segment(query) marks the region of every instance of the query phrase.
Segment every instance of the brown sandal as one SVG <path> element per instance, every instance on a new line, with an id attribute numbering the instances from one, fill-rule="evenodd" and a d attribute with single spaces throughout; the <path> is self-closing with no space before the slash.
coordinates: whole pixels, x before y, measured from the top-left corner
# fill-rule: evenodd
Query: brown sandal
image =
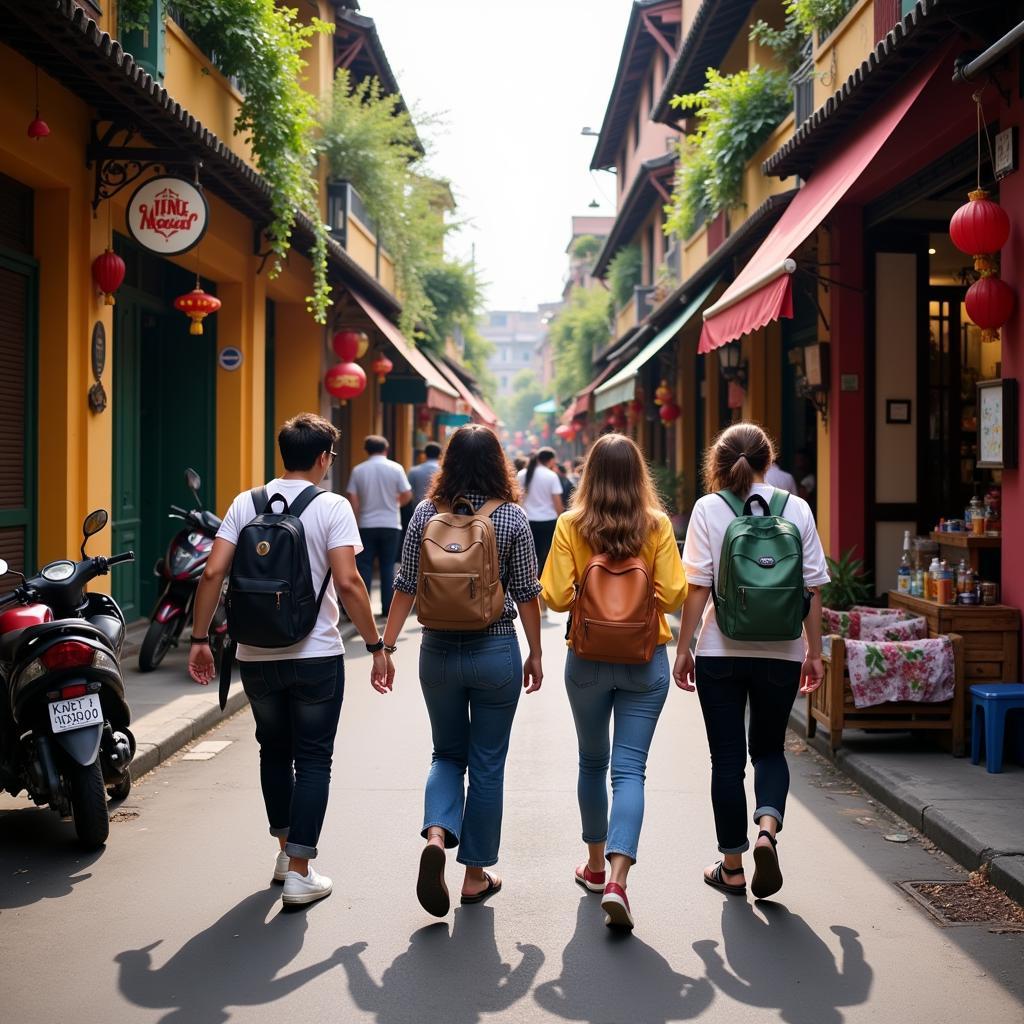
<path id="1" fill-rule="evenodd" d="M 502 883 L 500 880 L 496 881 L 495 878 L 485 871 L 484 875 L 487 880 L 487 886 L 478 893 L 471 895 L 461 895 L 461 905 L 475 904 L 482 902 L 489 897 L 501 891 Z"/>
<path id="2" fill-rule="evenodd" d="M 427 912 L 436 917 L 445 917 L 450 909 L 450 898 L 444 877 L 446 859 L 444 850 L 431 842 L 424 848 L 421 854 L 416 891 L 419 902 Z"/>
<path id="3" fill-rule="evenodd" d="M 765 837 L 769 839 L 771 845 L 763 846 L 755 846 L 753 850 L 755 869 L 751 884 L 751 892 L 756 899 L 765 899 L 775 894 L 782 888 L 783 878 L 776 849 L 778 841 L 766 830 L 761 830 L 758 838 Z"/>
<path id="4" fill-rule="evenodd" d="M 735 876 L 744 874 L 743 869 L 728 869 L 724 867 L 724 861 L 719 861 L 712 870 L 709 876 L 706 872 L 703 876 L 705 883 L 712 887 L 731 895 L 746 895 L 746 885 L 737 885 L 726 882 L 722 876 L 727 875 Z"/>

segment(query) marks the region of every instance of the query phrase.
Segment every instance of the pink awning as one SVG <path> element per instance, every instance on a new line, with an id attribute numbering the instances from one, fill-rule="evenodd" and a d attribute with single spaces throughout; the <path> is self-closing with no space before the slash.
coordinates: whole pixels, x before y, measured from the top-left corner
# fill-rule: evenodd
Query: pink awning
<path id="1" fill-rule="evenodd" d="M 782 317 L 793 317 L 791 275 L 797 269 L 793 254 L 856 183 L 908 112 L 945 57 L 941 51 L 919 66 L 864 118 L 854 137 L 820 165 L 808 182 L 799 191 L 754 255 L 718 301 L 706 309 L 698 352 L 707 353 Z"/>

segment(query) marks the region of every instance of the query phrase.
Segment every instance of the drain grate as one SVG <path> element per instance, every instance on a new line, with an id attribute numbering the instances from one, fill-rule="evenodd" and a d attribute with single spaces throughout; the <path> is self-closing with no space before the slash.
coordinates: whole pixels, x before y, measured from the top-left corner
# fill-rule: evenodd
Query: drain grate
<path id="1" fill-rule="evenodd" d="M 1024 931 L 1024 909 L 1000 890 L 988 883 L 979 875 L 973 875 L 969 881 L 910 881 L 897 883 L 899 887 L 943 926 L 972 926 L 985 925 L 1000 931 Z"/>

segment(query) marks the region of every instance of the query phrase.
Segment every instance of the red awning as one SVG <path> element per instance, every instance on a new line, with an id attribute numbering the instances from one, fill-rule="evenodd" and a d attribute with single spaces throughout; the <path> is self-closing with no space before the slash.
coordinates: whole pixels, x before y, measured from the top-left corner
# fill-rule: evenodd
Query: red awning
<path id="1" fill-rule="evenodd" d="M 426 387 L 426 405 L 436 410 L 454 413 L 459 396 L 456 390 L 421 351 L 408 341 L 397 326 L 390 321 L 374 304 L 350 288 L 348 290 L 358 304 L 414 372 L 424 380 Z"/>
<path id="2" fill-rule="evenodd" d="M 563 413 L 560 420 L 563 424 L 571 424 L 574 419 L 589 415 L 593 392 L 613 373 L 619 369 L 622 364 L 622 360 L 612 360 L 605 367 L 598 376 L 577 393 L 573 401 Z"/>
<path id="3" fill-rule="evenodd" d="M 799 191 L 754 255 L 718 301 L 704 311 L 704 322 L 698 352 L 707 353 L 782 317 L 793 317 L 791 275 L 797 269 L 793 254 L 856 183 L 908 112 L 943 60 L 945 53 L 938 53 L 909 74 L 877 108 L 866 116 L 855 137 L 820 165 L 808 182 Z"/>

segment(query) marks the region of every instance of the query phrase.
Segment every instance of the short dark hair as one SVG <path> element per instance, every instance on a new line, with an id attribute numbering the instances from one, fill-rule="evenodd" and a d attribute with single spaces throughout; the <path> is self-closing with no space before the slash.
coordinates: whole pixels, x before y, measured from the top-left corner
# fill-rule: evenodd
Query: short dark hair
<path id="1" fill-rule="evenodd" d="M 285 470 L 294 472 L 310 470 L 320 455 L 331 450 L 340 437 L 340 431 L 329 421 L 314 413 L 302 413 L 284 422 L 278 434 L 278 444 Z"/>
<path id="2" fill-rule="evenodd" d="M 378 435 L 370 435 L 365 438 L 364 445 L 364 450 L 370 455 L 386 453 L 389 449 L 389 442 L 385 437 Z"/>
<path id="3" fill-rule="evenodd" d="M 440 445 L 434 442 L 428 442 L 424 448 L 424 454 L 427 459 L 431 460 L 435 460 L 440 457 L 442 450 Z"/>

